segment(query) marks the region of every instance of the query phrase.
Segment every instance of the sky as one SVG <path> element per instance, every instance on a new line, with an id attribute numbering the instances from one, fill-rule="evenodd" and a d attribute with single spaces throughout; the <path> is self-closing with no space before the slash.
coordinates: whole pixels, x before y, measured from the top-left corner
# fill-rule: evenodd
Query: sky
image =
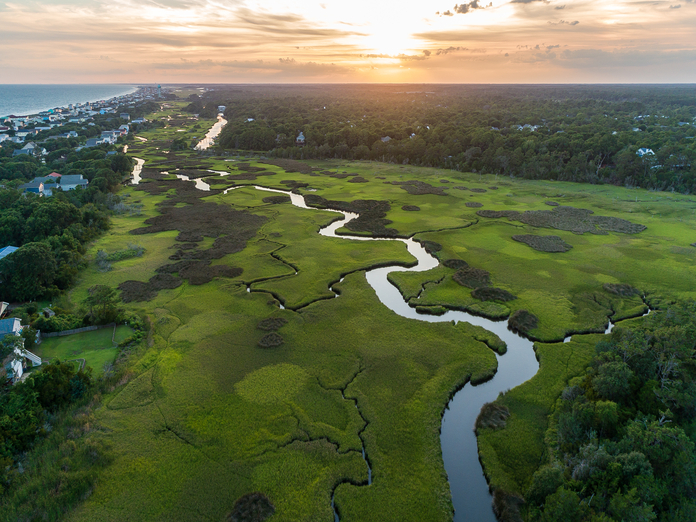
<path id="1" fill-rule="evenodd" d="M 647 1 L 619 0 L 471 0 L 457 5 L 448 0 L 323 0 L 319 1 L 245 0 L 0 0 L 0 83 L 340 83 L 357 82 L 472 83 L 696 83 L 696 0 Z"/>

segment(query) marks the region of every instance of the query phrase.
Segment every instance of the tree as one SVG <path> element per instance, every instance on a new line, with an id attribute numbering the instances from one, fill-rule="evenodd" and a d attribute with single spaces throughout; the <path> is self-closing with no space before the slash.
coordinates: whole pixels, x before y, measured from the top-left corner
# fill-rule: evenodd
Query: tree
<path id="1" fill-rule="evenodd" d="M 0 260 L 0 274 L 2 274 L 2 282 L 0 286 L 0 291 L 4 300 L 9 301 L 25 301 L 38 299 L 52 295 L 57 291 L 54 282 L 57 270 L 57 264 L 54 254 L 45 242 L 26 243 L 13 253 Z"/>
<path id="2" fill-rule="evenodd" d="M 84 300 L 84 304 L 89 307 L 93 323 L 102 323 L 111 322 L 115 320 L 118 314 L 118 304 L 120 300 L 115 289 L 105 285 L 96 285 L 89 288 L 88 293 L 88 297 Z"/>

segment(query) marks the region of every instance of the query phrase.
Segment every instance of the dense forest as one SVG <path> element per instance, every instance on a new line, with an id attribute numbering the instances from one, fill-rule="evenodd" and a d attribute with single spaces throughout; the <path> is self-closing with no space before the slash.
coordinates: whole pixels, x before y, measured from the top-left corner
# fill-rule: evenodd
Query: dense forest
<path id="1" fill-rule="evenodd" d="M 611 184 L 692 193 L 696 188 L 696 92 L 693 86 L 461 86 L 431 85 L 305 86 L 253 87 L 212 86 L 201 100 L 194 94 L 188 111 L 198 113 L 215 111 L 217 105 L 225 105 L 228 124 L 221 134 L 219 144 L 223 149 L 252 151 L 283 158 L 373 160 L 528 178 Z M 294 145 L 300 131 L 307 138 L 304 148 Z M 642 156 L 636 153 L 642 148 L 651 150 Z"/>
<path id="2" fill-rule="evenodd" d="M 616 327 L 609 339 L 598 344 L 596 355 L 584 375 L 571 381 L 560 397 L 547 434 L 552 462 L 536 472 L 526 499 L 530 505 L 530 520 L 555 521 L 613 520 L 686 522 L 696 520 L 696 454 L 694 441 L 696 434 L 696 307 L 691 303 L 673 305 L 665 310 L 652 314 L 637 325 L 628 328 Z"/>
<path id="3" fill-rule="evenodd" d="M 30 155 L 12 156 L 12 148 L 3 146 L 0 150 L 0 178 L 3 184 L 0 188 L 0 246 L 21 247 L 16 252 L 0 261 L 0 271 L 3 275 L 0 287 L 0 299 L 7 301 L 25 301 L 49 298 L 68 288 L 73 282 L 82 263 L 86 244 L 109 228 L 108 210 L 114 208 L 121 200 L 112 191 L 131 170 L 131 160 L 122 154 L 108 155 L 104 147 L 85 149 L 78 152 L 68 148 L 49 153 L 45 162 Z M 37 176 L 45 176 L 53 171 L 67 175 L 80 174 L 90 182 L 88 188 L 68 191 L 55 191 L 52 197 L 44 197 L 30 193 L 21 194 L 18 188 L 21 184 Z M 60 139 L 48 143 L 60 146 Z"/>

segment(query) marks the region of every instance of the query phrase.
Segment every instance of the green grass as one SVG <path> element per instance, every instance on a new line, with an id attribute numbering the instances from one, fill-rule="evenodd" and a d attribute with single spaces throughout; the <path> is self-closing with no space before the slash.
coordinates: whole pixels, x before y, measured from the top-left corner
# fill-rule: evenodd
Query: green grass
<path id="1" fill-rule="evenodd" d="M 114 328 L 107 328 L 65 336 L 60 336 L 43 339 L 42 343 L 36 346 L 34 352 L 43 359 L 51 360 L 57 358 L 62 361 L 76 359 L 85 359 L 86 366 L 91 367 L 95 376 L 100 375 L 103 371 L 104 365 L 113 361 L 118 351 L 117 344 L 131 335 L 132 331 L 128 326 L 117 326 L 114 334 Z M 112 336 L 116 343 L 112 343 Z"/>
<path id="2" fill-rule="evenodd" d="M 244 250 L 213 261 L 244 269 L 242 276 L 160 291 L 152 301 L 129 304 L 129 308 L 149 316 L 153 329 L 148 340 L 128 362 L 128 381 L 103 397 L 103 405 L 94 412 L 95 438 L 112 448 L 114 463 L 101 471 L 95 491 L 66 520 L 222 520 L 240 496 L 256 491 L 266 494 L 276 508 L 275 521 L 331 521 L 331 492 L 343 521 L 450 521 L 451 501 L 440 451 L 440 418 L 452 391 L 469 379 L 477 382 L 491 375 L 497 363 L 490 348 L 505 351 L 495 336 L 466 324 L 428 323 L 400 318 L 381 304 L 361 271 L 376 265 L 413 262 L 401 242 L 354 242 L 316 234 L 335 214 L 262 202 L 267 193 L 243 188 L 204 199 L 269 218 Z M 388 217 L 400 235 L 441 243 L 440 259 L 458 258 L 491 273 L 491 284 L 518 297 L 506 303 L 482 302 L 451 278 L 455 270 L 442 267 L 424 273 L 394 273 L 389 278 L 413 304 L 464 309 L 499 318 L 524 308 L 540 319 L 532 335 L 545 341 L 560 339 L 567 333 L 603 329 L 609 316 L 622 317 L 638 314 L 644 306 L 638 296 L 622 299 L 603 290 L 603 283 L 629 283 L 647 294 L 649 302 L 696 296 L 694 200 L 687 196 L 566 183 L 511 180 L 433 169 L 362 162 L 310 162 L 322 168 L 359 174 L 370 181 L 356 184 L 324 175 L 288 173 L 277 167 L 257 164 L 274 174 L 236 183 L 286 189 L 283 179 L 310 184 L 300 192 L 342 201 L 370 199 L 390 202 Z M 543 438 L 551 408 L 568 379 L 582 371 L 598 336 L 577 336 L 568 344 L 536 344 L 541 370 L 534 378 L 499 399 L 512 412 L 505 429 L 480 433 L 481 456 L 493 486 L 522 493 L 543 458 Z M 112 271 L 100 274 L 92 263 L 83 273 L 70 298 L 79 303 L 93 284 L 117 285 L 126 280 L 147 281 L 176 250 L 175 231 L 133 236 L 128 233 L 159 213 L 156 204 L 165 199 L 126 187 L 120 193 L 144 205 L 142 216 L 115 216 L 110 232 L 93 244 L 89 252 L 120 250 L 133 241 L 145 247 L 144 256 L 115 263 Z M 477 216 L 465 203 L 473 200 L 488 210 L 548 210 L 547 199 L 642 223 L 649 229 L 639 234 L 578 235 Z M 152 162 L 168 160 L 170 170 L 189 161 L 205 163 L 206 168 L 239 174 L 235 162 L 187 151 L 168 156 L 167 140 L 191 134 L 196 121 L 186 120 L 179 126 L 142 133 L 149 141 L 134 148 L 132 155 Z M 544 253 L 512 240 L 513 234 L 555 234 L 574 247 L 569 253 Z M 383 182 L 418 179 L 440 187 L 439 179 L 451 180 L 446 196 L 411 195 L 398 186 Z M 278 331 L 285 343 L 273 348 L 260 348 L 257 343 L 267 332 L 256 327 L 261 320 L 280 316 L 288 321 Z M 368 473 L 360 452 L 363 442 L 373 470 L 373 485 L 364 486 Z M 501 189 L 478 193 L 453 189 L 456 185 L 485 189 L 493 183 Z M 328 288 L 346 274 L 337 300 Z M 230 186 L 229 179 L 215 175 L 215 187 Z M 402 211 L 402 205 L 418 205 L 420 212 Z M 183 101 L 166 112 L 175 118 Z M 209 248 L 215 238 L 206 238 L 199 247 Z M 279 311 L 276 298 L 288 308 Z"/>

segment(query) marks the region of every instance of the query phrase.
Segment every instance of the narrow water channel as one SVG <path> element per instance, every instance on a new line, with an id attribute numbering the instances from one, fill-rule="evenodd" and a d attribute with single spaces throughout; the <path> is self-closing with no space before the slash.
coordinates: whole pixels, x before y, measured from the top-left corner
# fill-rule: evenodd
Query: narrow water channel
<path id="1" fill-rule="evenodd" d="M 343 219 L 337 220 L 319 230 L 320 235 L 344 240 L 367 241 L 399 241 L 405 244 L 409 253 L 416 258 L 417 264 L 410 268 L 396 266 L 373 269 L 366 272 L 367 280 L 382 303 L 400 316 L 420 321 L 433 322 L 465 321 L 482 327 L 498 335 L 507 345 L 507 352 L 502 356 L 497 355 L 498 367 L 495 376 L 487 382 L 474 386 L 467 384 L 455 394 L 448 404 L 442 420 L 441 433 L 441 445 L 444 464 L 448 476 L 455 513 L 454 522 L 496 522 L 492 507 L 492 498 L 478 456 L 477 440 L 473 430 L 476 418 L 484 404 L 495 400 L 501 392 L 514 388 L 532 378 L 539 368 L 533 349 L 533 342 L 508 330 L 506 321 L 494 321 L 459 311 L 449 311 L 440 316 L 420 314 L 405 301 L 397 288 L 388 281 L 388 273 L 401 271 L 414 272 L 426 271 L 438 266 L 439 260 L 428 253 L 416 240 L 397 238 L 380 238 L 346 235 L 337 235 L 336 231 L 358 215 L 353 213 L 329 209 L 316 209 L 307 205 L 302 195 L 283 190 L 254 186 L 257 190 L 280 193 L 289 196 L 294 206 L 310 210 L 343 213 Z M 133 172 L 133 183 L 138 184 L 143 162 L 139 160 Z M 362 454 L 368 468 L 369 482 L 372 483 L 372 472 L 363 442 Z M 225 189 L 224 194 L 247 185 L 241 185 Z M 339 522 L 338 513 L 334 510 L 335 522 Z M 197 182 L 197 188 L 203 190 L 207 188 Z M 611 322 L 607 329 L 607 334 L 614 327 Z M 201 142 L 202 148 L 207 148 L 208 144 Z"/>

